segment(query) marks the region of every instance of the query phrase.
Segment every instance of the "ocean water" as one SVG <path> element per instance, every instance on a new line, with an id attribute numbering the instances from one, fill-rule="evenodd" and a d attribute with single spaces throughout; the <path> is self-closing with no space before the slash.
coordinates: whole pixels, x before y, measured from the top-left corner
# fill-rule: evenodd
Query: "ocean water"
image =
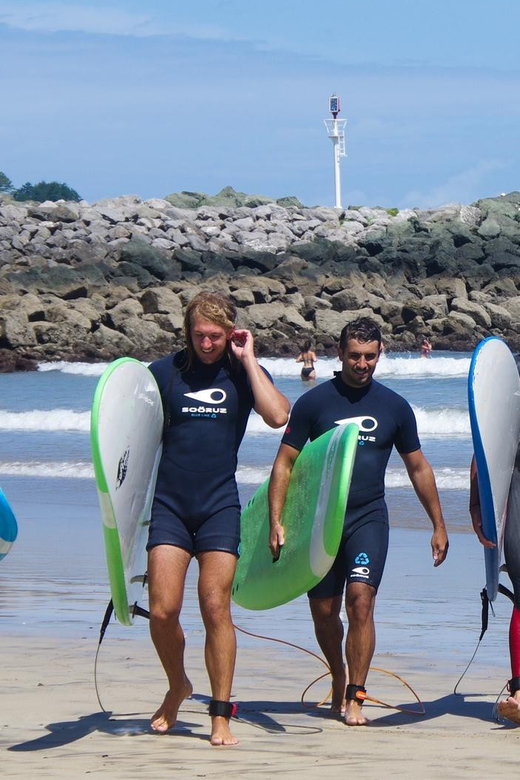
<path id="1" fill-rule="evenodd" d="M 59 496 L 60 504 L 96 505 L 89 442 L 90 408 L 96 384 L 107 364 L 47 363 L 40 365 L 37 372 L 0 375 L 0 483 L 12 502 L 18 506 L 33 502 L 35 496 L 41 497 L 38 503 L 48 504 L 48 496 Z M 430 359 L 422 359 L 412 355 L 382 356 L 375 376 L 410 402 L 416 414 L 423 450 L 433 466 L 445 508 L 447 522 L 452 526 L 465 527 L 468 523 L 460 515 L 459 501 L 465 500 L 468 483 L 468 469 L 472 451 L 467 403 L 467 377 L 471 356 L 463 353 L 437 353 Z M 281 431 L 272 430 L 253 412 L 240 452 L 238 480 L 242 501 L 246 501 L 261 482 L 267 478 L 280 441 Z M 415 509 L 408 499 L 413 497 L 408 478 L 399 457 L 394 454 L 389 465 L 386 483 L 389 503 L 398 503 L 399 511 L 392 512 L 392 524 L 408 527 L 420 525 Z M 293 402 L 311 386 L 300 381 L 300 365 L 288 358 L 268 358 L 260 361 L 270 372 L 277 385 Z M 317 382 L 326 381 L 340 366 L 334 359 L 322 359 L 317 364 Z"/>
<path id="2" fill-rule="evenodd" d="M 90 408 L 97 381 L 106 366 L 75 363 L 45 363 L 32 373 L 0 374 L 0 483 L 18 518 L 19 536 L 8 556 L 0 564 L 0 632 L 59 634 L 95 639 L 109 597 L 100 518 L 91 462 L 89 436 Z M 455 644 L 465 663 L 480 629 L 480 603 L 478 593 L 484 582 L 483 554 L 470 529 L 468 513 L 468 474 L 472 451 L 467 402 L 468 353 L 435 353 L 429 360 L 408 354 L 382 356 L 375 377 L 405 397 L 415 410 L 423 450 L 434 469 L 452 545 L 446 564 L 434 571 L 429 546 L 431 526 L 413 491 L 399 456 L 393 453 L 387 473 L 386 486 L 392 528 L 390 553 L 379 602 L 390 611 L 381 622 L 383 646 L 401 644 L 402 630 L 421 635 L 427 648 L 434 633 L 437 652 L 451 653 Z M 253 413 L 239 454 L 238 483 L 243 504 L 268 475 L 281 437 Z M 266 614 L 234 609 L 237 622 L 250 632 L 274 634 L 307 644 L 314 642 L 305 596 Z M 261 359 L 279 387 L 293 402 L 311 387 L 300 380 L 300 365 L 288 358 Z M 201 642 L 202 633 L 196 600 L 196 566 L 190 567 L 182 622 L 188 635 Z M 327 381 L 340 366 L 330 357 L 317 362 L 317 382 Z M 499 643 L 506 659 L 504 640 L 509 606 L 498 609 L 503 628 Z M 143 637 L 148 630 L 143 620 L 130 630 Z M 238 643 L 254 642 L 241 636 Z"/>

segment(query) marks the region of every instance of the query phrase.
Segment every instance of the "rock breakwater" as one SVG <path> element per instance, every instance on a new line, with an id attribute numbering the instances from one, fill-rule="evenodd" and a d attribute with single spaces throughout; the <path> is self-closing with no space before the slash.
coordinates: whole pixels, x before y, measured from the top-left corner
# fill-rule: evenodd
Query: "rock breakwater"
<path id="1" fill-rule="evenodd" d="M 264 203 L 256 206 L 213 205 L 182 209 L 167 200 L 126 196 L 98 202 L 23 204 L 0 198 L 0 363 L 4 370 L 26 369 L 47 360 L 108 360 L 124 354 L 150 360 L 182 344 L 182 308 L 201 288 L 229 292 L 239 308 L 242 326 L 253 329 L 258 354 L 296 355 L 299 341 L 309 336 L 319 353 L 332 354 L 342 325 L 362 313 L 372 316 L 380 323 L 388 350 L 416 350 L 423 335 L 431 338 L 438 349 L 472 349 L 481 338 L 491 334 L 503 336 L 514 350 L 520 349 L 520 191 L 481 200 L 471 205 L 452 204 L 431 210 L 406 210 L 360 207 L 345 209 Z"/>

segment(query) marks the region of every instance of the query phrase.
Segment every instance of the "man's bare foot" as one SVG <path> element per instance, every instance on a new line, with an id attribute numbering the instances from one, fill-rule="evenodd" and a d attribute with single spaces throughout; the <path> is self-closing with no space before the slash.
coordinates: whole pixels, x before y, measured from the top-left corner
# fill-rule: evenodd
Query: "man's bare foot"
<path id="1" fill-rule="evenodd" d="M 345 688 L 346 690 L 346 675 L 344 674 L 340 676 L 332 679 L 332 688 L 331 711 L 333 713 L 338 714 L 342 717 L 345 715 L 346 709 Z"/>
<path id="2" fill-rule="evenodd" d="M 330 713 L 335 716 L 339 716 L 341 720 L 344 719 L 346 711 L 346 701 L 344 698 L 339 707 L 335 706 L 331 702 Z"/>
<path id="3" fill-rule="evenodd" d="M 210 741 L 211 745 L 216 746 L 232 746 L 236 745 L 240 742 L 230 731 L 228 719 L 222 716 L 214 716 L 212 719 L 212 729 Z"/>
<path id="4" fill-rule="evenodd" d="M 504 717 L 520 726 L 520 701 L 510 696 L 499 703 L 497 709 L 500 716 Z"/>
<path id="5" fill-rule="evenodd" d="M 151 728 L 158 733 L 165 733 L 170 729 L 174 727 L 176 723 L 178 711 L 181 704 L 185 699 L 190 697 L 193 691 L 193 688 L 188 678 L 186 678 L 181 690 L 176 691 L 170 690 L 167 693 L 161 706 L 153 716 L 151 720 Z"/>
<path id="6" fill-rule="evenodd" d="M 348 700 L 345 713 L 345 723 L 349 726 L 361 726 L 368 725 L 369 721 L 363 714 L 361 705 L 355 700 Z"/>

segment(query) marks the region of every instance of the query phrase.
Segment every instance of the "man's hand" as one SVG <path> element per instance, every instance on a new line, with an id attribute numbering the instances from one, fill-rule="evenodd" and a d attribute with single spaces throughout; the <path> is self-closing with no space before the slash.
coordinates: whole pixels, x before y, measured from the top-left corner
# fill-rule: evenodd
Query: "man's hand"
<path id="1" fill-rule="evenodd" d="M 242 362 L 246 358 L 254 358 L 254 340 L 250 331 L 245 329 L 236 329 L 231 333 L 230 342 L 231 350 L 237 359 Z"/>
<path id="2" fill-rule="evenodd" d="M 283 526 L 281 524 L 277 524 L 271 527 L 269 539 L 269 545 L 273 557 L 273 561 L 277 561 L 280 557 L 281 549 L 284 545 L 285 539 Z"/>
<path id="3" fill-rule="evenodd" d="M 487 539 L 484 535 L 482 527 L 482 521 L 480 508 L 480 504 L 473 504 L 470 508 L 470 512 L 473 528 L 481 544 L 485 547 L 491 549 L 496 547 L 495 543 Z"/>
<path id="4" fill-rule="evenodd" d="M 432 553 L 434 564 L 434 568 L 442 564 L 446 558 L 448 553 L 449 543 L 446 531 L 443 527 L 434 531 L 431 541 Z"/>

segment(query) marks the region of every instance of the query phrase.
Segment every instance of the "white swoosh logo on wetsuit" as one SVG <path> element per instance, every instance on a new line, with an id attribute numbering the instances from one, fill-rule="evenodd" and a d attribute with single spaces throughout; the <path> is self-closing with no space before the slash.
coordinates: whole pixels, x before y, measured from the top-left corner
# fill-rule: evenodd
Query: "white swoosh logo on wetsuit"
<path id="1" fill-rule="evenodd" d="M 378 422 L 375 418 L 368 416 L 358 416 L 360 417 L 347 418 L 335 421 L 335 425 L 341 425 L 351 423 L 353 423 L 359 426 L 360 432 L 368 433 L 374 431 L 378 426 Z"/>
<path id="2" fill-rule="evenodd" d="M 219 388 L 211 388 L 193 393 L 184 393 L 185 396 L 200 402 L 214 404 L 221 404 L 226 400 L 227 396 L 226 392 Z"/>

